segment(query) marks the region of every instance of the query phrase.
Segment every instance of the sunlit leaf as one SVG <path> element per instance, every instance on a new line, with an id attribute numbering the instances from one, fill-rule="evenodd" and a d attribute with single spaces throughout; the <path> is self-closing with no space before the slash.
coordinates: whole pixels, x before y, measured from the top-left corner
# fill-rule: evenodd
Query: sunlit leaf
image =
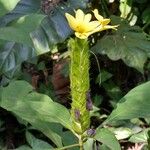
<path id="1" fill-rule="evenodd" d="M 48 150 L 52 149 L 52 146 L 46 142 L 39 139 L 38 139 L 31 134 L 30 132 L 26 132 L 26 137 L 27 141 L 32 148 L 34 150 Z"/>
<path id="2" fill-rule="evenodd" d="M 147 82 L 138 86 L 133 89 L 122 98 L 117 105 L 117 108 L 112 111 L 112 112 L 106 121 L 108 123 L 110 123 L 117 120 L 123 120 L 128 119 L 139 118 L 150 117 L 150 108 L 150 91 L 149 93 L 150 86 L 150 82 Z"/>
<path id="3" fill-rule="evenodd" d="M 140 143 L 147 142 L 148 138 L 148 131 L 150 131 L 150 130 L 148 127 L 147 129 L 143 129 L 143 131 L 139 133 L 132 135 L 129 139 L 130 142 L 136 143 Z"/>
<path id="4" fill-rule="evenodd" d="M 118 141 L 117 140 L 115 136 L 112 132 L 105 128 L 98 128 L 96 131 L 96 135 L 94 136 L 94 140 L 95 139 L 100 142 L 104 144 L 112 150 L 121 150 L 121 148 Z"/>
<path id="5" fill-rule="evenodd" d="M 92 50 L 107 56 L 112 60 L 117 60 L 121 59 L 123 60 L 125 64 L 138 70 L 141 72 L 143 72 L 143 66 L 149 56 L 150 58 L 150 42 L 147 38 L 146 36 L 140 28 L 135 26 L 134 27 L 130 27 L 126 22 L 121 20 L 120 18 L 113 16 L 112 15 L 112 20 L 113 24 L 119 24 L 118 30 L 116 31 L 111 35 L 106 35 L 100 40 L 97 43 L 92 49 Z"/>
<path id="6" fill-rule="evenodd" d="M 5 109 L 15 114 L 21 118 L 27 121 L 31 124 L 36 128 L 40 130 L 47 136 L 57 145 L 61 147 L 61 139 L 57 133 L 55 133 L 54 127 L 49 125 L 49 123 L 59 123 L 66 127 L 66 128 L 71 129 L 70 114 L 66 108 L 59 104 L 52 101 L 51 98 L 46 95 L 33 92 L 33 90 L 32 86 L 28 83 L 24 81 L 15 81 L 10 83 L 8 87 L 1 88 L 1 99 L 0 106 Z"/>
<path id="7" fill-rule="evenodd" d="M 6 0 L 8 1 L 4 0 L 0 0 L 0 17 L 4 15 L 14 9 L 17 4 L 20 0 Z"/>
<path id="8" fill-rule="evenodd" d="M 11 25 L 12 26 L 4 27 L 0 28 L 0 39 L 11 41 L 12 41 L 28 45 L 28 46 L 32 46 L 32 42 L 29 34 L 33 31 L 38 27 L 45 16 L 44 15 L 36 14 L 30 14 L 32 15 L 27 15 L 22 17 L 17 20 L 15 24 Z"/>

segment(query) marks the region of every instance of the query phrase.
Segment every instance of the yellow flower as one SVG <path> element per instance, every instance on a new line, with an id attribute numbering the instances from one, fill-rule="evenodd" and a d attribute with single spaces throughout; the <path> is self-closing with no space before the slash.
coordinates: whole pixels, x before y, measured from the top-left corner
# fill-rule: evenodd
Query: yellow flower
<path id="1" fill-rule="evenodd" d="M 100 25 L 98 29 L 96 30 L 101 31 L 109 29 L 111 29 L 118 30 L 115 28 L 119 26 L 118 25 L 112 26 L 107 24 L 111 23 L 110 22 L 110 19 L 104 18 L 102 18 L 104 17 L 99 14 L 97 9 L 96 9 L 93 11 L 94 15 L 99 22 Z"/>
<path id="2" fill-rule="evenodd" d="M 87 38 L 90 35 L 97 31 L 97 27 L 99 26 L 99 22 L 97 21 L 91 21 L 92 16 L 89 13 L 85 15 L 83 11 L 79 9 L 75 12 L 75 17 L 74 17 L 71 15 L 67 13 L 65 13 L 65 15 L 68 21 L 69 25 L 75 32 L 75 34 L 78 38 L 83 39 Z"/>

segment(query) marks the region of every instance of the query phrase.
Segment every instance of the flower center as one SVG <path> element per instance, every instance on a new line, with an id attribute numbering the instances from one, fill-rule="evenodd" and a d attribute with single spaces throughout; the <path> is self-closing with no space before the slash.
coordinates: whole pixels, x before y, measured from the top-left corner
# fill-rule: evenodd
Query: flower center
<path id="1" fill-rule="evenodd" d="M 81 24 L 80 23 L 77 27 L 77 32 L 82 33 L 86 32 L 86 28 L 85 25 Z"/>

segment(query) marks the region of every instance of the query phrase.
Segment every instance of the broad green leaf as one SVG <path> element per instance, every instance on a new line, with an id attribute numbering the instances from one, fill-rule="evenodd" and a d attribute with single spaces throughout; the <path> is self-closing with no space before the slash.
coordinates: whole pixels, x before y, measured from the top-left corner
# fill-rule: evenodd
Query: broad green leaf
<path id="1" fill-rule="evenodd" d="M 150 58 L 150 42 L 147 38 L 143 32 L 140 28 L 135 26 L 133 27 L 131 27 L 123 20 L 114 16 L 111 16 L 113 24 L 119 24 L 118 30 L 116 31 L 111 35 L 106 35 L 100 40 L 97 43 L 92 49 L 94 51 L 103 55 L 107 55 L 111 60 L 117 60 L 122 59 L 126 65 L 127 65 L 136 69 L 141 72 L 143 72 L 143 66 L 149 56 Z"/>
<path id="2" fill-rule="evenodd" d="M 104 144 L 112 150 L 121 150 L 121 148 L 118 141 L 117 140 L 115 136 L 112 132 L 105 128 L 98 128 L 96 131 L 96 136 L 95 134 L 94 139 Z"/>
<path id="3" fill-rule="evenodd" d="M 41 0 L 20 0 L 20 1 L 15 8 L 15 9 L 6 15 L 0 18 L 0 26 L 3 27 L 5 26 L 16 19 L 20 18 L 22 16 L 29 14 L 37 13 L 40 9 Z M 12 1 L 14 0 L 10 0 L 8 1 Z"/>
<path id="4" fill-rule="evenodd" d="M 65 126 L 66 128 L 71 129 L 70 114 L 67 109 L 63 106 L 59 104 L 52 101 L 47 95 L 41 94 L 35 92 L 34 93 L 31 85 L 24 81 L 15 81 L 10 83 L 7 87 L 1 88 L 1 99 L 0 106 L 5 109 L 15 114 L 21 118 L 27 121 L 31 124 L 36 128 L 40 130 L 54 142 L 57 146 L 62 147 L 61 143 L 61 139 L 58 134 L 54 131 L 54 127 L 52 127 L 48 124 L 53 122 L 55 123 L 59 123 Z"/>
<path id="5" fill-rule="evenodd" d="M 8 41 L 12 41 L 24 44 L 27 44 L 28 46 L 32 46 L 32 42 L 29 34 L 33 31 L 38 27 L 45 16 L 44 15 L 36 14 L 30 14 L 32 15 L 27 15 L 22 17 L 17 20 L 15 24 L 11 25 L 12 26 L 4 27 L 0 28 L 0 39 L 6 40 Z"/>
<path id="6" fill-rule="evenodd" d="M 133 135 L 129 138 L 129 141 L 135 143 L 142 143 L 147 142 L 148 138 L 148 133 L 150 130 L 150 128 L 146 128 L 148 129 L 143 129 L 143 131 Z"/>
<path id="7" fill-rule="evenodd" d="M 66 146 L 76 144 L 78 143 L 78 140 L 76 136 L 74 135 L 73 134 L 73 133 L 69 131 L 66 131 L 61 134 L 63 141 L 64 146 Z M 73 147 L 75 148 L 71 148 L 71 150 L 77 150 L 80 148 L 78 147 Z"/>
<path id="8" fill-rule="evenodd" d="M 54 142 L 52 143 L 56 143 L 54 144 L 58 146 L 56 147 L 62 147 L 62 136 L 61 138 L 60 133 L 62 131 L 60 131 L 57 129 L 55 128 L 59 125 L 56 124 L 52 124 L 54 123 L 44 121 L 39 119 L 37 119 L 33 121 L 32 122 L 33 118 L 29 117 L 26 119 L 33 127 L 34 127 L 40 131 L 46 136 Z M 61 127 L 59 127 L 60 130 L 63 128 Z"/>
<path id="9" fill-rule="evenodd" d="M 7 42 L 7 43 L 0 47 L 0 75 L 4 74 L 8 76 L 8 77 L 12 77 L 13 76 L 15 71 L 19 68 L 20 68 L 21 63 L 24 61 L 28 60 L 28 59 L 33 57 L 35 56 L 35 52 L 34 49 L 25 45 L 17 44 L 14 42 Z"/>
<path id="10" fill-rule="evenodd" d="M 112 150 L 104 144 L 101 145 L 101 150 Z"/>
<path id="11" fill-rule="evenodd" d="M 42 32 L 42 28 L 39 28 L 39 29 L 31 33 L 30 36 L 32 39 L 33 44 L 36 51 L 36 55 L 39 55 L 50 51 L 50 48 L 46 37 L 43 31 Z M 51 49 L 52 51 L 52 46 Z"/>
<path id="12" fill-rule="evenodd" d="M 93 138 L 88 138 L 88 139 L 84 144 L 84 149 L 87 150 L 93 150 L 93 145 L 94 141 Z"/>
<path id="13" fill-rule="evenodd" d="M 118 128 L 114 129 L 114 131 L 113 132 L 118 140 L 125 139 L 132 135 L 133 131 L 129 128 L 125 127 L 127 128 L 123 127 Z"/>
<path id="14" fill-rule="evenodd" d="M 38 28 L 33 31 L 34 27 L 36 27 L 30 22 L 34 21 L 32 22 L 38 21 L 36 22 L 37 24 L 40 19 L 41 18 L 37 18 L 37 20 L 33 21 L 31 17 L 26 17 L 34 14 L 38 14 L 36 15 L 43 16 L 43 12 L 39 11 L 41 10 L 41 0 L 21 0 L 13 11 L 6 15 L 0 19 L 0 27 L 2 27 L 1 32 L 6 35 L 4 37 L 1 33 L 0 37 L 3 39 L 11 40 L 16 41 L 30 45 L 30 47 L 28 48 L 33 55 L 29 55 L 25 59 L 21 60 L 17 63 L 16 64 L 17 66 L 12 67 L 15 61 L 19 59 L 19 54 L 13 56 L 14 50 L 10 52 L 9 59 L 5 60 L 5 61 L 10 63 L 8 65 L 15 69 L 14 70 L 8 71 L 7 67 L 7 63 L 6 64 L 5 62 L 6 66 L 4 64 L 3 74 L 7 73 L 7 77 L 8 76 L 12 78 L 13 72 L 15 72 L 16 68 L 19 68 L 21 64 L 24 60 L 27 60 L 37 56 L 43 53 L 45 53 L 53 49 L 55 44 L 62 42 L 72 33 L 64 14 L 66 13 L 64 12 L 73 12 L 75 9 L 80 8 L 86 8 L 88 0 L 84 0 L 80 1 L 69 0 L 66 2 L 60 2 L 57 6 L 52 9 L 53 13 L 51 13 L 44 18 L 41 24 Z M 23 45 L 23 46 L 17 43 L 15 43 L 19 49 L 18 51 L 22 52 L 23 55 L 24 49 L 21 47 L 27 47 L 27 45 Z M 0 55 L 1 57 L 1 53 L 0 51 Z M 12 58 L 14 59 L 10 59 L 10 57 Z M 23 22 L 24 19 L 24 24 Z M 15 21 L 15 26 L 14 24 Z M 33 32 L 31 33 L 32 30 Z M 1 72 L 1 67 L 0 70 Z"/>
<path id="15" fill-rule="evenodd" d="M 13 10 L 16 6 L 20 0 L 0 0 L 0 17 Z"/>
<path id="16" fill-rule="evenodd" d="M 112 111 L 112 112 L 108 118 L 105 123 L 110 123 L 117 120 L 123 120 L 128 119 L 139 118 L 150 117 L 150 91 L 149 93 L 150 85 L 150 81 L 148 82 L 147 82 L 138 86 L 133 89 L 122 98 L 117 105 L 117 108 Z"/>
<path id="17" fill-rule="evenodd" d="M 52 149 L 52 146 L 46 142 L 39 139 L 38 139 L 31 134 L 30 132 L 26 132 L 26 137 L 27 141 L 32 148 L 34 150 L 48 150 Z"/>
<path id="18" fill-rule="evenodd" d="M 25 145 L 24 145 L 22 146 L 21 146 L 15 149 L 16 150 L 32 150 L 29 146 Z"/>

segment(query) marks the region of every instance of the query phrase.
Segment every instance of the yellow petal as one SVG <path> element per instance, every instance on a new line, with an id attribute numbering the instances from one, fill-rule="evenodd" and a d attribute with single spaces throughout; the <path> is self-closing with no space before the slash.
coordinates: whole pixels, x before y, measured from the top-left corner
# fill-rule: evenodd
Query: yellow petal
<path id="1" fill-rule="evenodd" d="M 86 23 L 90 22 L 91 18 L 92 18 L 91 14 L 86 14 L 84 18 L 84 22 L 86 22 Z"/>
<path id="2" fill-rule="evenodd" d="M 88 38 L 87 34 L 79 33 L 80 32 L 75 32 L 75 36 L 81 39 L 84 39 Z"/>
<path id="3" fill-rule="evenodd" d="M 96 8 L 93 12 L 95 17 L 96 17 L 96 19 L 100 21 L 101 20 L 103 20 L 103 17 L 100 15 L 99 14 L 97 9 Z"/>
<path id="4" fill-rule="evenodd" d="M 109 25 L 105 25 L 107 26 L 101 26 L 99 29 L 99 31 L 108 30 L 106 29 L 111 29 L 118 30 L 115 28 L 119 26 L 117 25 L 113 26 Z"/>
<path id="5" fill-rule="evenodd" d="M 86 32 L 91 32 L 89 31 L 95 30 L 95 27 L 96 29 L 99 25 L 99 22 L 97 21 L 92 21 L 86 24 L 84 24 L 85 28 L 84 26 Z"/>
<path id="6" fill-rule="evenodd" d="M 76 30 L 78 24 L 75 18 L 71 15 L 67 13 L 65 13 L 65 15 L 68 21 L 70 27 L 74 30 Z"/>
<path id="7" fill-rule="evenodd" d="M 82 10 L 78 9 L 76 12 L 75 19 L 76 17 L 76 19 L 79 23 L 82 22 L 83 22 L 85 14 L 84 14 Z"/>
<path id="8" fill-rule="evenodd" d="M 107 25 L 110 21 L 110 19 L 103 19 L 101 22 L 101 23 L 103 26 Z"/>

